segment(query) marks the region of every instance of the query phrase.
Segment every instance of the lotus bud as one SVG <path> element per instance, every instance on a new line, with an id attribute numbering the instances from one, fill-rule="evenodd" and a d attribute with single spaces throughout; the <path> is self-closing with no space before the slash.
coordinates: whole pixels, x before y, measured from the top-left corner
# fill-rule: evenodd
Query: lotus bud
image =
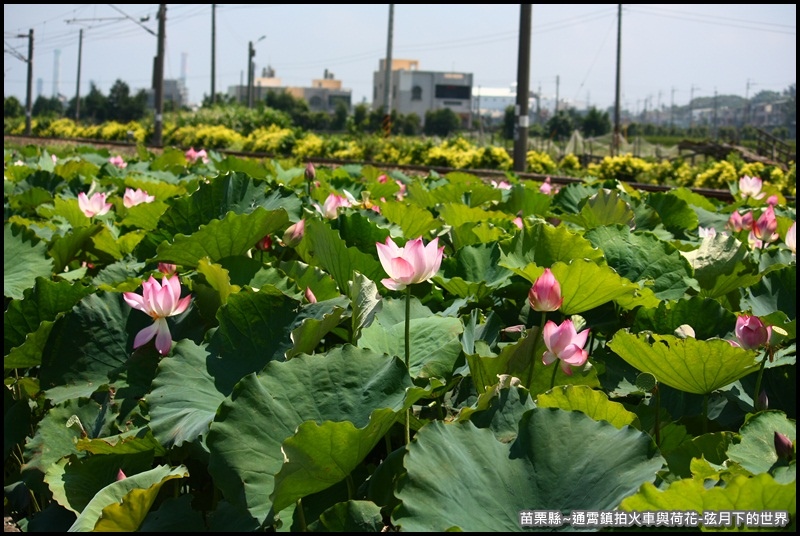
<path id="1" fill-rule="evenodd" d="M 317 303 L 317 299 L 310 287 L 307 287 L 304 294 L 309 303 Z"/>
<path id="2" fill-rule="evenodd" d="M 272 244 L 272 239 L 270 235 L 267 235 L 257 242 L 256 248 L 261 251 L 267 251 L 271 248 Z"/>
<path id="3" fill-rule="evenodd" d="M 316 171 L 314 166 L 312 162 L 308 162 L 305 169 L 305 176 L 306 180 L 310 181 L 314 181 L 316 177 Z"/>
<path id="4" fill-rule="evenodd" d="M 120 467 L 120 469 L 118 471 L 116 479 L 118 481 L 123 480 L 127 477 Z"/>
<path id="5" fill-rule="evenodd" d="M 760 411 L 768 409 L 769 403 L 767 394 L 766 390 L 762 390 L 758 398 L 756 409 Z"/>
<path id="6" fill-rule="evenodd" d="M 304 235 L 305 221 L 302 219 L 287 228 L 283 236 L 283 242 L 288 247 L 296 247 L 302 239 Z"/>
<path id="7" fill-rule="evenodd" d="M 774 446 L 779 459 L 783 459 L 789 461 L 793 458 L 794 445 L 791 439 L 782 433 L 775 431 L 774 434 Z"/>
<path id="8" fill-rule="evenodd" d="M 737 319 L 735 329 L 735 333 L 741 347 L 749 350 L 758 348 L 769 343 L 771 335 L 771 327 L 764 324 L 759 317 L 751 315 L 740 315 Z"/>

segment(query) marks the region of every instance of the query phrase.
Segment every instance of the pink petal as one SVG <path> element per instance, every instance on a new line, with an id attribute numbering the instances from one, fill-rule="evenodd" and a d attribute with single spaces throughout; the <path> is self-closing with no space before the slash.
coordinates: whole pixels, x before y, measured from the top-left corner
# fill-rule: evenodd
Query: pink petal
<path id="1" fill-rule="evenodd" d="M 155 337 L 159 330 L 158 321 L 144 328 L 138 332 L 134 340 L 133 348 L 137 349 L 145 344 Z"/>
<path id="2" fill-rule="evenodd" d="M 169 353 L 172 341 L 171 334 L 165 318 L 160 318 L 156 320 L 156 324 L 159 326 L 157 331 L 155 344 L 156 348 L 161 355 L 165 355 Z"/>

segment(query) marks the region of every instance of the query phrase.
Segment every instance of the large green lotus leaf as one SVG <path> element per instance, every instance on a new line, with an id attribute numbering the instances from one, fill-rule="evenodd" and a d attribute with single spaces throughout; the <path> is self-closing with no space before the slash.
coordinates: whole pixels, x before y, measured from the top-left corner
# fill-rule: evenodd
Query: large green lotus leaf
<path id="1" fill-rule="evenodd" d="M 537 406 L 534 400 L 524 388 L 513 386 L 506 386 L 502 383 L 498 383 L 495 388 L 480 395 L 473 406 L 462 409 L 458 415 L 458 422 L 469 420 L 479 428 L 488 428 L 493 432 L 497 440 L 503 443 L 509 443 L 516 439 L 519 429 L 519 423 L 524 413 Z"/>
<path id="2" fill-rule="evenodd" d="M 703 479 L 683 479 L 672 482 L 666 489 L 660 490 L 650 483 L 644 483 L 638 493 L 624 499 L 619 506 L 620 510 L 631 512 L 658 511 L 696 511 L 702 520 L 703 512 L 740 511 L 780 511 L 787 512 L 791 520 L 791 524 L 786 530 L 794 533 L 796 506 L 796 482 L 784 484 L 779 483 L 769 474 L 763 473 L 750 478 L 746 476 L 734 476 L 726 485 L 707 488 Z M 765 527 L 761 530 L 773 531 L 780 529 L 778 525 L 774 527 Z"/>
<path id="3" fill-rule="evenodd" d="M 69 198 L 58 196 L 54 199 L 54 203 L 52 206 L 46 205 L 41 205 L 37 211 L 40 216 L 46 219 L 57 219 L 65 221 L 70 227 L 75 228 L 92 225 L 94 219 L 86 216 L 80 208 L 77 198 Z M 103 217 L 96 217 L 101 219 Z"/>
<path id="4" fill-rule="evenodd" d="M 69 532 L 107 531 L 122 532 L 131 532 L 137 530 L 147 515 L 161 488 L 166 482 L 178 478 L 186 478 L 190 475 L 184 465 L 173 468 L 163 465 L 115 482 L 100 490 L 81 513 L 70 528 Z"/>
<path id="5" fill-rule="evenodd" d="M 156 177 L 152 177 L 145 175 L 129 175 L 125 177 L 125 186 L 134 189 L 140 189 L 145 190 L 148 194 L 152 195 L 157 199 L 153 203 L 141 204 L 136 206 L 141 206 L 158 204 L 162 201 L 173 198 L 182 198 L 187 194 L 186 184 L 176 184 L 168 182 Z"/>
<path id="6" fill-rule="evenodd" d="M 470 423 L 449 424 L 434 422 L 421 429 L 408 449 L 404 462 L 407 472 L 395 493 L 402 503 L 393 513 L 392 522 L 404 531 L 435 531 L 456 530 L 490 532 L 522 530 L 518 513 L 523 510 L 611 510 L 626 496 L 636 491 L 642 483 L 652 482 L 663 463 L 649 436 L 631 428 L 617 429 L 608 423 L 595 421 L 581 413 L 548 408 L 537 408 L 526 413 L 520 422 L 518 438 L 511 445 L 498 442 L 489 430 L 478 429 Z"/>
<path id="7" fill-rule="evenodd" d="M 281 208 L 271 212 L 259 207 L 249 214 L 228 213 L 222 220 L 214 220 L 202 226 L 190 236 L 176 235 L 172 243 L 163 243 L 158 246 L 155 261 L 165 261 L 189 267 L 196 267 L 201 259 L 208 257 L 212 263 L 228 257 L 242 255 L 254 247 L 256 243 L 264 237 L 286 227 L 288 220 L 287 212 Z"/>
<path id="8" fill-rule="evenodd" d="M 200 227 L 213 221 L 222 219 L 231 211 L 238 214 L 246 214 L 254 211 L 265 198 L 265 183 L 256 181 L 242 173 L 229 173 L 214 178 L 207 182 L 201 181 L 198 189 L 188 196 L 182 196 L 174 200 L 170 208 L 164 213 L 158 225 L 172 235 L 191 235 Z"/>
<path id="9" fill-rule="evenodd" d="M 468 246 L 459 249 L 453 257 L 444 259 L 442 265 L 444 277 L 436 277 L 435 281 L 450 293 L 464 298 L 473 297 L 479 300 L 488 296 L 496 289 L 508 282 L 512 273 L 499 265 L 501 253 L 497 243 Z"/>
<path id="10" fill-rule="evenodd" d="M 639 289 L 638 285 L 622 277 L 612 268 L 608 266 L 600 266 L 588 259 L 576 259 L 567 264 L 560 262 L 554 263 L 551 268 L 553 274 L 560 284 L 563 302 L 559 310 L 566 315 L 579 314 L 619 298 L 634 295 Z"/>
<path id="11" fill-rule="evenodd" d="M 611 225 L 622 225 L 629 226 L 633 225 L 634 217 L 634 213 L 629 203 L 620 198 L 619 192 L 615 190 L 602 189 L 588 199 L 581 209 L 577 219 L 585 229 L 591 229 L 602 226 Z"/>
<path id="12" fill-rule="evenodd" d="M 415 401 L 414 397 L 406 398 L 406 390 L 414 386 L 401 360 L 368 350 L 346 345 L 330 351 L 325 355 L 299 356 L 285 362 L 270 361 L 260 375 L 249 374 L 237 384 L 231 396 L 221 404 L 211 425 L 206 443 L 210 451 L 209 470 L 227 500 L 243 507 L 259 522 L 270 521 L 273 514 L 269 497 L 273 490 L 276 476 L 285 461 L 281 448 L 284 441 L 295 434 L 298 426 L 304 422 L 348 421 L 358 428 L 367 427 L 375 410 L 387 408 L 398 414 Z"/>
<path id="13" fill-rule="evenodd" d="M 36 279 L 34 288 L 24 290 L 23 299 L 10 301 L 4 313 L 4 368 L 25 368 L 40 364 L 42 350 L 50 333 L 54 321 L 69 310 L 85 296 L 95 290 L 82 284 L 64 281 L 56 282 L 41 277 Z"/>
<path id="14" fill-rule="evenodd" d="M 85 297 L 68 313 L 56 321 L 49 340 L 43 351 L 40 377 L 42 389 L 47 390 L 47 396 L 55 401 L 82 396 L 89 396 L 102 385 L 110 383 L 110 374 L 126 366 L 131 355 L 135 334 L 153 321 L 150 317 L 138 312 L 132 315 L 133 309 L 124 302 L 120 294 L 100 291 Z"/>
<path id="15" fill-rule="evenodd" d="M 531 222 L 526 219 L 523 229 L 512 239 L 508 245 L 501 245 L 504 254 L 500 260 L 499 264 L 512 270 L 521 269 L 532 263 L 542 267 L 550 267 L 556 262 L 561 261 L 567 263 L 574 259 L 587 259 L 599 261 L 603 259 L 603 252 L 592 245 L 586 238 L 571 231 L 567 227 L 562 225 L 555 227 L 542 222 Z"/>
<path id="16" fill-rule="evenodd" d="M 28 400 L 24 398 L 15 400 L 11 389 L 7 388 L 3 391 L 4 397 L 4 425 L 3 429 L 4 457 L 6 461 L 14 448 L 18 445 L 22 445 L 29 434 L 33 425 L 32 412 Z M 14 390 L 20 385 L 15 385 Z"/>
<path id="17" fill-rule="evenodd" d="M 696 338 L 702 340 L 717 337 L 726 337 L 732 330 L 736 321 L 736 315 L 720 305 L 718 301 L 709 298 L 693 297 L 670 302 L 666 301 L 660 302 L 657 308 L 638 309 L 631 328 L 633 332 L 650 331 L 663 334 L 673 334 L 677 328 L 683 325 L 689 325 L 694 329 Z"/>
<path id="18" fill-rule="evenodd" d="M 463 329 L 462 321 L 453 317 L 442 317 L 433 315 L 421 316 L 412 312 L 410 326 L 410 373 L 416 377 L 446 377 L 450 375 L 461 352 L 459 337 Z M 385 299 L 381 312 L 377 314 L 372 324 L 362 330 L 359 346 L 390 355 L 395 355 L 404 359 L 405 353 L 405 299 L 391 300 Z"/>
<path id="19" fill-rule="evenodd" d="M 760 278 L 759 282 L 746 289 L 741 303 L 743 308 L 749 308 L 752 314 L 762 317 L 777 311 L 784 312 L 789 319 L 796 319 L 796 264 L 771 271 Z"/>
<path id="20" fill-rule="evenodd" d="M 641 430 L 641 425 L 637 416 L 626 409 L 621 403 L 610 401 L 607 395 L 601 391 L 596 390 L 584 385 L 573 385 L 569 386 L 563 385 L 552 390 L 538 395 L 536 399 L 536 407 L 549 407 L 558 408 L 570 411 L 580 411 L 595 420 L 607 421 L 618 429 L 628 425 Z"/>
<path id="21" fill-rule="evenodd" d="M 297 299 L 303 299 L 306 288 L 311 289 L 318 301 L 333 299 L 341 295 L 334 280 L 328 273 L 316 266 L 311 266 L 299 260 L 282 261 L 278 265 L 278 271 L 270 274 L 268 269 L 262 269 L 251 279 L 250 286 L 257 288 L 268 283 L 282 289 L 289 295 L 293 292 L 297 292 Z M 278 280 L 282 281 L 282 284 L 277 284 Z"/>
<path id="22" fill-rule="evenodd" d="M 51 278 L 53 270 L 53 260 L 47 257 L 47 244 L 36 239 L 33 233 L 19 226 L 6 223 L 4 227 L 4 297 L 23 300 L 25 290 L 34 286 L 37 277 Z"/>
<path id="23" fill-rule="evenodd" d="M 461 202 L 455 203 L 447 203 L 438 207 L 439 214 L 444 223 L 454 228 L 459 227 L 465 224 L 493 220 L 498 223 L 506 220 L 511 221 L 514 217 L 508 213 L 497 211 L 493 211 L 478 207 L 472 208 L 465 205 Z"/>
<path id="24" fill-rule="evenodd" d="M 17 194 L 12 194 L 8 196 L 8 201 L 9 205 L 15 214 L 30 216 L 35 216 L 37 207 L 47 204 L 51 204 L 54 202 L 53 195 L 50 191 L 40 187 L 30 187 L 29 189 L 22 191 Z"/>
<path id="25" fill-rule="evenodd" d="M 694 269 L 694 275 L 700 286 L 710 297 L 718 297 L 723 295 L 732 289 L 747 287 L 758 281 L 758 270 L 749 258 L 748 248 L 733 236 L 719 234 L 712 237 L 705 237 L 696 250 L 682 252 Z"/>
<path id="26" fill-rule="evenodd" d="M 507 231 L 502 226 L 498 226 L 490 222 L 480 222 L 476 223 L 466 223 L 451 229 L 452 245 L 455 250 L 459 250 L 467 246 L 471 245 L 492 243 L 507 235 Z"/>
<path id="27" fill-rule="evenodd" d="M 131 227 L 146 230 L 153 230 L 159 225 L 159 221 L 161 217 L 170 206 L 160 201 L 155 201 L 150 203 L 144 203 L 128 208 L 125 216 L 119 224 L 124 227 Z"/>
<path id="28" fill-rule="evenodd" d="M 727 450 L 736 440 L 735 434 L 731 432 L 707 433 L 682 442 L 673 448 L 674 442 L 662 440 L 661 449 L 668 463 L 670 474 L 677 478 L 691 478 L 693 473 L 691 469 L 693 461 L 701 459 L 721 467 L 728 459 Z"/>
<path id="29" fill-rule="evenodd" d="M 191 442 L 208 433 L 208 427 L 222 401 L 231 393 L 236 382 L 249 372 L 245 367 L 235 365 L 231 359 L 223 359 L 210 354 L 206 349 L 188 340 L 177 342 L 173 352 L 173 357 L 161 361 L 156 375 L 153 381 L 153 389 L 146 399 L 149 406 L 150 426 L 159 442 L 166 446 L 180 446 L 185 442 Z"/>
<path id="30" fill-rule="evenodd" d="M 352 341 L 355 344 L 359 341 L 363 328 L 369 325 L 382 306 L 380 294 L 375 283 L 356 271 L 350 287 L 349 298 L 350 298 L 352 323 L 351 333 Z"/>
<path id="31" fill-rule="evenodd" d="M 145 230 L 137 230 L 117 236 L 108 228 L 106 227 L 99 232 L 93 235 L 91 239 L 91 246 L 90 251 L 101 258 L 111 257 L 115 262 L 123 258 L 130 255 L 146 235 Z"/>
<path id="32" fill-rule="evenodd" d="M 105 228 L 102 224 L 97 223 L 87 226 L 75 227 L 64 235 L 53 239 L 49 248 L 48 253 L 54 260 L 53 272 L 57 273 L 61 273 L 69 263 L 75 259 L 78 253 L 82 250 L 88 250 L 92 248 L 92 238 L 99 233 Z"/>
<path id="33" fill-rule="evenodd" d="M 274 491 L 270 497 L 274 511 L 278 512 L 306 496 L 323 490 L 345 479 L 364 459 L 389 430 L 398 418 L 398 414 L 395 410 L 387 408 L 373 411 L 366 426 L 358 428 L 350 421 L 316 423 L 310 420 L 300 424 L 295 434 L 284 441 L 282 446 L 285 462 L 275 477 Z"/>
<path id="34" fill-rule="evenodd" d="M 224 358 L 249 363 L 248 372 L 257 372 L 269 361 L 275 359 L 283 360 L 285 352 L 291 348 L 290 333 L 296 326 L 298 302 L 288 297 L 273 287 L 265 286 L 257 292 L 247 289 L 231 295 L 226 304 L 220 308 L 216 316 L 220 326 L 211 339 L 211 346 Z"/>
<path id="35" fill-rule="evenodd" d="M 292 329 L 290 337 L 293 345 L 285 354 L 286 360 L 302 353 L 312 354 L 324 337 L 341 323 L 349 302 L 346 297 L 342 296 L 329 300 L 303 305 L 298 312 L 295 323 L 300 323 L 298 327 Z"/>
<path id="36" fill-rule="evenodd" d="M 109 291 L 128 292 L 133 292 L 137 290 L 141 284 L 141 279 L 142 275 L 145 271 L 146 266 L 144 262 L 140 262 L 130 256 L 121 260 L 108 265 L 101 269 L 96 276 L 92 279 L 92 283 L 99 289 Z"/>
<path id="37" fill-rule="evenodd" d="M 308 528 L 314 532 L 341 532 L 345 533 L 362 532 L 382 532 L 384 525 L 380 507 L 371 501 L 351 500 L 346 502 L 338 503 L 324 512 L 317 521 L 310 524 Z"/>
<path id="38" fill-rule="evenodd" d="M 51 465 L 63 457 L 79 453 L 76 440 L 81 437 L 81 428 L 76 424 L 71 423 L 77 419 L 83 426 L 89 437 L 100 437 L 111 434 L 109 426 L 117 415 L 106 411 L 97 403 L 86 398 L 78 400 L 69 400 L 50 409 L 39 423 L 34 436 L 25 445 L 24 458 L 26 462 L 22 467 L 23 478 L 28 482 L 35 477 L 33 473 L 45 474 Z"/>
<path id="39" fill-rule="evenodd" d="M 761 473 L 768 472 L 778 459 L 774 444 L 774 433 L 778 432 L 786 436 L 794 442 L 796 438 L 796 424 L 794 420 L 789 420 L 783 412 L 771 410 L 760 412 L 749 418 L 745 424 L 740 428 L 741 441 L 737 444 L 732 445 L 728 448 L 727 453 L 731 460 L 738 463 L 752 473 Z"/>
<path id="40" fill-rule="evenodd" d="M 547 216 L 552 202 L 552 197 L 531 188 L 527 188 L 522 185 L 515 185 L 512 188 L 506 202 L 499 205 L 498 208 L 510 214 L 517 214 L 521 212 L 523 216 L 528 216 L 535 215 L 543 218 Z"/>
<path id="41" fill-rule="evenodd" d="M 371 254 L 375 251 L 376 243 L 384 243 L 386 238 L 391 235 L 386 228 L 379 227 L 376 223 L 359 212 L 350 212 L 352 213 L 342 214 L 338 220 L 339 232 L 341 237 L 348 246 L 354 246 L 364 253 Z"/>
<path id="42" fill-rule="evenodd" d="M 377 259 L 377 247 L 374 255 L 367 254 L 355 247 L 348 247 L 344 241 L 339 235 L 328 223 L 314 219 L 307 221 L 305 231 L 304 239 L 297 249 L 308 264 L 319 266 L 328 272 L 337 283 L 340 293 L 346 294 L 355 270 L 376 282 L 385 277 L 385 273 L 380 263 Z"/>
<path id="43" fill-rule="evenodd" d="M 433 217 L 429 211 L 414 204 L 403 203 L 399 202 L 388 202 L 382 205 L 381 214 L 390 222 L 400 227 L 403 231 L 403 235 L 409 239 L 414 239 L 418 237 L 427 237 L 429 232 L 441 226 L 439 221 Z"/>
<path id="44" fill-rule="evenodd" d="M 122 470 L 127 475 L 132 475 L 149 470 L 153 464 L 153 450 L 136 453 L 100 455 L 81 458 L 71 455 L 63 458 L 49 467 L 45 475 L 45 480 L 53 497 L 60 505 L 76 514 L 80 514 L 100 490 L 117 480 L 118 471 Z"/>
<path id="45" fill-rule="evenodd" d="M 677 236 L 685 235 L 686 231 L 696 229 L 698 225 L 698 217 L 696 213 L 685 200 L 669 192 L 656 192 L 648 194 L 646 201 L 648 205 L 654 208 L 658 213 L 666 229 L 671 233 Z"/>
<path id="46" fill-rule="evenodd" d="M 149 512 L 139 527 L 139 532 L 158 533 L 192 532 L 197 533 L 206 532 L 208 528 L 204 520 L 204 513 L 191 507 L 195 495 L 184 494 L 174 498 L 167 499 L 161 503 L 156 511 Z"/>
<path id="47" fill-rule="evenodd" d="M 627 362 L 641 371 L 653 374 L 658 381 L 681 391 L 698 394 L 709 394 L 757 370 L 759 366 L 755 359 L 757 352 L 733 346 L 727 341 L 721 339 L 701 340 L 649 333 L 631 334 L 627 329 L 618 331 L 607 345 Z"/>
<path id="48" fill-rule="evenodd" d="M 619 275 L 633 282 L 645 281 L 659 300 L 680 299 L 689 288 L 697 285 L 691 277 L 692 269 L 688 262 L 674 246 L 659 239 L 651 233 L 634 233 L 625 225 L 599 227 L 586 232 L 585 236 L 596 247 L 602 250 L 609 265 L 616 270 Z"/>

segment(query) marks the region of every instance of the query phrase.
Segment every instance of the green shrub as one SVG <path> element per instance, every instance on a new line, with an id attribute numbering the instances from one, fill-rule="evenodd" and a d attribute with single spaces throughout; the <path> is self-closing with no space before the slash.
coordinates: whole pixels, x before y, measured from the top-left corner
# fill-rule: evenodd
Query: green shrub
<path id="1" fill-rule="evenodd" d="M 528 151 L 526 157 L 527 171 L 530 173 L 546 175 L 551 174 L 555 174 L 557 170 L 557 165 L 549 154 L 536 151 Z"/>

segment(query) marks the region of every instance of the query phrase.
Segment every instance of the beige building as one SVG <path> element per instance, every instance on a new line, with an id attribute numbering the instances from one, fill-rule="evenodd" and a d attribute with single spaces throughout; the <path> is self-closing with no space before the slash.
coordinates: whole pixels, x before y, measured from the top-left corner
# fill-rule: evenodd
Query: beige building
<path id="1" fill-rule="evenodd" d="M 305 100 L 308 104 L 311 111 L 334 113 L 340 101 L 345 105 L 349 114 L 351 110 L 352 90 L 342 88 L 342 82 L 326 69 L 323 74 L 323 78 L 312 80 L 311 87 L 290 87 L 284 86 L 281 79 L 275 76 L 275 71 L 270 66 L 262 70 L 262 76 L 254 78 L 253 97 L 254 102 L 265 100 L 269 91 L 282 91 L 290 94 L 295 98 Z M 228 94 L 243 104 L 247 104 L 247 86 L 229 86 Z"/>

